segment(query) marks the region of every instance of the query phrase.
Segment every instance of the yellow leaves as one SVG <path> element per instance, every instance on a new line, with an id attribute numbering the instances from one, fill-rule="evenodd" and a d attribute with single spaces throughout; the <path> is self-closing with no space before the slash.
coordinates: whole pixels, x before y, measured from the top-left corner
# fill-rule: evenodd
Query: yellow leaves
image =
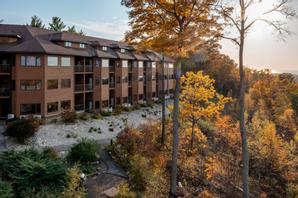
<path id="1" fill-rule="evenodd" d="M 211 180 L 210 181 L 214 179 L 217 175 L 221 173 L 222 168 L 220 159 L 216 156 L 209 156 L 206 160 L 204 173 L 205 173 L 207 180 Z"/>

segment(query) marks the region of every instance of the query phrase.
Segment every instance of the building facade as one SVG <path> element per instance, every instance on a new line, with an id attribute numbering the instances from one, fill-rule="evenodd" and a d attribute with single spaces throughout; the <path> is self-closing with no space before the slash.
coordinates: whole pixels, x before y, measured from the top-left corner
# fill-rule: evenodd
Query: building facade
<path id="1" fill-rule="evenodd" d="M 126 106 L 135 105 L 152 101 L 162 96 L 162 75 L 165 74 L 165 92 L 168 98 L 172 93 L 174 86 L 174 79 L 173 60 L 165 56 L 164 63 L 160 54 L 150 51 L 144 51 L 140 52 L 125 43 L 87 36 L 83 36 L 66 32 L 58 32 L 19 25 L 4 25 L 0 26 L 0 117 L 5 118 L 9 114 L 13 114 L 17 117 L 31 115 L 45 117 L 56 116 L 67 110 L 98 112 L 121 105 Z"/>

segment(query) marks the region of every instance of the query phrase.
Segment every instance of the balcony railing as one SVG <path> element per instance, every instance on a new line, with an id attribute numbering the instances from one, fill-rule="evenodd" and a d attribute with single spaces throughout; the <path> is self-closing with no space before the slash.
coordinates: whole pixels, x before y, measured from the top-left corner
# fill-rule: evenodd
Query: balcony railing
<path id="1" fill-rule="evenodd" d="M 93 72 L 93 66 L 91 65 L 86 65 L 85 68 L 85 72 Z"/>
<path id="2" fill-rule="evenodd" d="M 3 97 L 9 97 L 11 93 L 11 92 L 9 88 L 0 88 L 0 96 Z"/>
<path id="3" fill-rule="evenodd" d="M 80 91 L 84 91 L 84 84 L 76 84 L 75 87 L 75 91 L 78 91 L 76 92 Z"/>
<path id="4" fill-rule="evenodd" d="M 76 65 L 75 68 L 75 72 L 84 72 L 84 66 L 82 65 Z"/>
<path id="5" fill-rule="evenodd" d="M 115 66 L 109 66 L 109 72 L 115 72 Z"/>
<path id="6" fill-rule="evenodd" d="M 128 81 L 128 86 L 132 86 L 132 81 Z"/>
<path id="7" fill-rule="evenodd" d="M 93 89 L 93 85 L 91 84 L 86 84 L 85 86 L 85 90 L 88 91 L 94 90 Z"/>
<path id="8" fill-rule="evenodd" d="M 10 73 L 11 71 L 11 66 L 6 64 L 0 64 L 0 73 Z"/>
<path id="9" fill-rule="evenodd" d="M 115 88 L 115 82 L 113 81 L 114 82 L 110 82 L 109 85 L 110 88 Z"/>

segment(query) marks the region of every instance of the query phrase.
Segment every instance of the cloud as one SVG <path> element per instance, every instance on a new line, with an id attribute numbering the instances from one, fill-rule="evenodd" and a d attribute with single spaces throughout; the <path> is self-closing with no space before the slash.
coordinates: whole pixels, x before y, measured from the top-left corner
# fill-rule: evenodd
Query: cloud
<path id="1" fill-rule="evenodd" d="M 124 37 L 125 32 L 129 30 L 128 21 L 129 20 L 121 20 L 117 18 L 113 18 L 113 21 L 106 22 L 100 21 L 99 22 L 93 21 L 82 20 L 78 21 L 66 21 L 67 24 L 74 25 L 76 26 L 76 29 L 82 29 L 88 35 L 92 36 L 103 37 L 108 39 L 119 40 L 123 39 Z"/>

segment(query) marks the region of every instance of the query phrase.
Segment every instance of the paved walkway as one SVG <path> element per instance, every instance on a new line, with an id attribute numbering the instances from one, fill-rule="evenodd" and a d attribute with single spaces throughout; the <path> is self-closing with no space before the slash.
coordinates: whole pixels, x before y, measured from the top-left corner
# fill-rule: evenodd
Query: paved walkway
<path id="1" fill-rule="evenodd" d="M 3 123 L 0 122 L 0 150 L 5 150 L 6 148 L 5 138 L 3 134 L 3 133 L 5 129 Z"/>

